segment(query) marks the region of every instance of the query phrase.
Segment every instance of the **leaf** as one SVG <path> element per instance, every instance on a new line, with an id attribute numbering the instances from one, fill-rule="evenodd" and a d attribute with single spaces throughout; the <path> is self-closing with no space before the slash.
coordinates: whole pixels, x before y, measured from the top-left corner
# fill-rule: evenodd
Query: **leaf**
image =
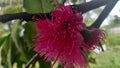
<path id="1" fill-rule="evenodd" d="M 29 22 L 25 24 L 24 27 L 25 29 L 24 34 L 24 38 L 26 42 L 29 49 L 30 49 L 32 44 L 33 44 L 33 37 L 36 33 L 35 29 L 34 28 L 34 23 L 33 22 Z"/>
<path id="2" fill-rule="evenodd" d="M 23 46 L 27 46 L 27 45 L 25 45 L 25 42 L 21 42 L 21 40 L 23 40 L 23 39 L 21 39 L 20 32 L 21 32 L 21 29 L 20 28 L 22 22 L 19 20 L 14 21 L 12 25 L 12 29 L 11 28 L 10 41 L 13 42 L 11 44 L 12 45 L 12 60 L 13 62 L 16 62 L 17 60 L 20 60 L 18 61 L 19 62 L 19 61 L 27 62 L 28 61 L 28 58 L 27 57 L 28 55 L 26 54 L 26 51 L 24 51 L 24 49 L 23 49 L 24 47 Z M 17 58 L 17 59 L 14 59 L 14 58 Z M 23 44 L 24 43 L 24 45 Z M 6 45 L 5 45 L 6 46 Z M 27 50 L 27 49 L 26 49 Z"/>
<path id="3" fill-rule="evenodd" d="M 39 61 L 40 65 L 40 68 L 50 68 L 51 64 L 51 62 L 46 62 L 41 60 Z"/>
<path id="4" fill-rule="evenodd" d="M 51 11 L 54 7 L 50 2 L 49 0 L 23 0 L 23 6 L 26 10 L 27 12 L 32 13 L 44 13 L 42 12 L 46 13 Z"/>
<path id="5" fill-rule="evenodd" d="M 4 12 L 3 10 L 4 14 L 11 14 L 15 13 L 22 12 L 22 5 L 15 6 L 13 5 L 8 5 L 4 7 Z M 13 9 L 13 7 L 14 7 L 14 8 Z"/>
<path id="6" fill-rule="evenodd" d="M 10 66 L 11 68 L 11 62 L 10 64 L 11 60 L 11 39 L 9 34 L 8 37 L 6 39 L 4 45 L 3 43 L 1 54 L 2 52 L 1 56 L 2 54 L 2 63 L 3 63 L 5 67 L 9 67 Z"/>
<path id="7" fill-rule="evenodd" d="M 11 59 L 12 55 L 11 57 L 11 52 L 12 48 L 11 47 L 11 43 L 8 45 L 10 45 L 7 56 L 7 60 L 8 66 L 10 68 L 12 68 L 12 63 Z M 10 40 L 10 42 L 11 42 L 11 41 Z"/>
<path id="8" fill-rule="evenodd" d="M 76 0 L 72 0 L 72 3 L 76 3 L 78 1 Z"/>
<path id="9" fill-rule="evenodd" d="M 19 45 L 17 39 L 17 33 L 20 21 L 18 20 L 16 20 L 13 24 L 11 34 L 12 39 L 15 44 L 16 48 L 20 51 Z"/>
<path id="10" fill-rule="evenodd" d="M 12 32 L 11 30 L 11 35 L 13 43 L 13 45 L 15 45 L 17 49 L 16 49 L 20 55 L 19 56 L 19 60 L 24 61 L 24 62 L 28 61 L 26 51 L 25 52 L 23 48 L 25 47 L 22 47 L 23 44 L 22 43 L 26 44 L 24 43 L 26 42 L 21 42 L 20 31 L 22 30 L 18 27 L 22 26 L 19 24 L 23 23 L 19 20 L 17 20 L 13 23 Z M 26 45 L 24 45 L 24 46 L 28 46 Z M 14 48 L 15 48 L 15 47 L 14 46 Z"/>
<path id="11" fill-rule="evenodd" d="M 0 36 L 0 46 L 3 44 L 10 34 L 10 32 L 7 32 L 5 33 Z"/>

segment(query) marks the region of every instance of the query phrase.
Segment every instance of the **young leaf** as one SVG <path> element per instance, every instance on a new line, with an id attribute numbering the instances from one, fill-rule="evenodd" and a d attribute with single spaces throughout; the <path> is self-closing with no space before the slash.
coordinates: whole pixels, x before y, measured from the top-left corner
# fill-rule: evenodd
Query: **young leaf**
<path id="1" fill-rule="evenodd" d="M 23 7 L 25 8 L 27 12 L 32 13 L 42 13 L 45 12 L 43 13 L 49 12 L 53 9 L 53 5 L 51 4 L 49 0 L 23 0 Z"/>

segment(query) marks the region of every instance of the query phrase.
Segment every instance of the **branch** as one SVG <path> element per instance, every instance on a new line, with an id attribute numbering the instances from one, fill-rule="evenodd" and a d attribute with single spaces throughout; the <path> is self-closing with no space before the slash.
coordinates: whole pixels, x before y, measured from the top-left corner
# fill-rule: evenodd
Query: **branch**
<path id="1" fill-rule="evenodd" d="M 92 0 L 92 1 L 78 5 L 73 5 L 71 6 L 76 8 L 77 7 L 79 12 L 85 13 L 91 10 L 98 8 L 107 4 L 111 1 L 109 0 Z"/>
<path id="2" fill-rule="evenodd" d="M 32 64 L 34 61 L 34 64 L 37 60 L 39 56 L 39 54 L 37 52 L 27 63 L 25 66 L 25 68 L 29 68 L 30 64 Z"/>
<path id="3" fill-rule="evenodd" d="M 71 6 L 73 9 L 77 7 L 78 7 L 78 11 L 84 13 L 85 13 L 91 10 L 99 7 L 105 5 L 111 1 L 108 0 L 94 0 L 92 1 L 78 5 L 73 5 Z M 10 14 L 0 15 L 0 22 L 3 22 L 4 23 L 11 20 L 20 19 L 27 21 L 33 20 L 32 19 L 32 17 L 37 14 L 32 14 L 25 12 L 20 12 L 22 13 Z M 40 13 L 40 15 L 44 16 L 46 14 L 46 16 L 50 18 L 50 13 L 46 13 L 44 14 L 45 13 Z"/>
<path id="4" fill-rule="evenodd" d="M 0 22 L 6 23 L 5 22 L 17 19 L 21 19 L 27 21 L 31 21 L 33 16 L 37 14 L 32 14 L 25 12 L 19 12 L 21 13 L 12 14 L 8 14 L 0 15 Z M 40 14 L 43 18 L 45 16 L 45 13 L 40 13 Z M 47 16 L 49 17 L 50 16 L 49 13 L 46 13 Z"/>
<path id="5" fill-rule="evenodd" d="M 111 0 L 104 9 L 97 19 L 90 27 L 92 27 L 99 28 L 102 23 L 104 20 L 108 15 L 113 8 L 117 2 L 119 0 Z"/>

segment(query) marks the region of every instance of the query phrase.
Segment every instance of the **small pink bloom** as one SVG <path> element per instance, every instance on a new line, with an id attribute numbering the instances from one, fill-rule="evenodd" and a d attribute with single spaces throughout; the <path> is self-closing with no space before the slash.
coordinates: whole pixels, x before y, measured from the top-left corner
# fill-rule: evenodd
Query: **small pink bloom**
<path id="1" fill-rule="evenodd" d="M 92 28 L 90 28 L 86 30 L 89 30 L 90 34 L 91 32 L 91 37 L 90 37 L 83 41 L 82 45 L 84 45 L 83 48 L 88 50 L 92 50 L 98 47 L 100 47 L 100 45 L 101 41 L 105 41 L 105 37 L 106 39 L 105 35 L 106 37 L 105 32 L 105 31 L 100 29 Z"/>
<path id="2" fill-rule="evenodd" d="M 35 26 L 36 30 L 37 30 L 37 34 L 36 36 L 38 37 L 35 42 L 34 45 L 35 46 L 34 50 L 40 54 L 42 57 L 44 54 L 44 59 L 48 61 L 53 60 L 54 64 L 57 61 L 66 68 L 76 67 L 81 68 L 87 68 L 88 62 L 86 57 L 85 56 L 85 52 L 93 48 L 99 42 L 101 38 L 102 32 L 101 30 L 94 29 L 90 29 L 92 32 L 92 37 L 86 40 L 84 40 L 84 38 L 80 32 L 84 29 L 86 29 L 86 25 L 83 22 L 83 18 L 81 13 L 76 13 L 76 11 L 73 12 L 70 6 L 59 6 L 53 11 L 52 11 L 51 15 L 52 19 L 37 19 Z"/>

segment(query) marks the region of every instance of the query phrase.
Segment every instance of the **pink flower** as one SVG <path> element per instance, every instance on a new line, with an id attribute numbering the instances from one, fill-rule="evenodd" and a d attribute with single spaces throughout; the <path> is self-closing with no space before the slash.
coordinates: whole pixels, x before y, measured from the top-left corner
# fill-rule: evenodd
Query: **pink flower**
<path id="1" fill-rule="evenodd" d="M 101 38 L 102 37 L 98 37 L 101 36 L 102 31 L 100 29 L 100 31 L 96 29 L 90 29 L 91 32 L 92 30 L 92 37 L 85 40 L 84 39 L 83 35 L 81 33 L 82 30 L 85 29 L 86 29 L 86 25 L 83 22 L 83 18 L 81 13 L 77 13 L 76 11 L 72 11 L 71 7 L 69 6 L 58 6 L 53 12 L 52 10 L 51 17 L 53 18 L 49 19 L 39 19 L 38 17 L 36 22 L 35 27 L 37 31 L 37 35 L 36 36 L 38 37 L 35 42 L 34 44 L 35 48 L 33 49 L 37 52 L 40 53 L 41 56 L 44 56 L 44 59 L 48 61 L 53 60 L 54 63 L 53 64 L 51 67 L 57 62 L 55 61 L 57 61 L 66 68 L 76 67 L 81 68 L 87 68 L 88 64 L 88 59 L 84 56 L 88 56 L 85 54 L 88 50 L 92 49 L 97 45 Z"/>
<path id="2" fill-rule="evenodd" d="M 105 41 L 106 35 L 105 36 L 105 31 L 103 30 L 98 29 L 94 28 L 90 28 L 86 30 L 90 32 L 89 34 L 91 34 L 91 36 L 83 41 L 82 45 L 85 45 L 81 48 L 88 50 L 92 50 L 98 47 L 101 47 L 100 44 L 102 41 Z"/>

